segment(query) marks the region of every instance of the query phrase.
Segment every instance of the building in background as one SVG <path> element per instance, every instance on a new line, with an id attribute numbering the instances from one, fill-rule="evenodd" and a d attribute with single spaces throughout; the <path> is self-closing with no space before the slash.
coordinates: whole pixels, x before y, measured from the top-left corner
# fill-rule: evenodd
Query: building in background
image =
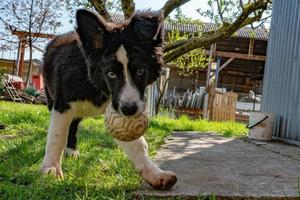
<path id="1" fill-rule="evenodd" d="M 43 78 L 41 73 L 41 69 L 42 63 L 41 61 L 37 59 L 33 59 L 32 66 L 33 66 L 32 69 L 30 80 L 30 85 L 36 89 L 37 90 L 41 90 L 44 88 L 43 83 Z M 4 59 L 0 59 L 0 72 L 6 74 L 12 75 L 16 74 L 16 68 L 17 70 L 16 64 L 16 60 Z M 27 72 L 28 72 L 29 66 L 29 60 L 25 60 L 27 61 L 24 61 L 24 65 L 22 73 L 20 77 L 25 81 Z"/>
<path id="2" fill-rule="evenodd" d="M 273 136 L 291 142 L 300 144 L 300 1 L 293 0 L 281 1 L 277 0 L 273 2 L 272 18 L 270 30 L 271 30 L 267 53 L 267 61 L 264 75 L 263 92 L 261 111 L 266 112 L 273 112 L 276 116 L 275 125 L 273 131 Z"/>
<path id="3" fill-rule="evenodd" d="M 215 63 L 219 63 L 221 69 L 218 75 L 218 87 L 226 88 L 229 91 L 248 94 L 252 90 L 261 94 L 264 69 L 268 39 L 268 32 L 262 28 L 253 29 L 249 27 L 243 27 L 232 36 L 224 39 L 214 44 L 213 52 L 212 54 Z M 175 86 L 180 92 L 180 90 L 184 91 L 188 89 L 194 89 L 200 86 L 205 86 L 207 68 L 200 69 L 191 74 L 184 75 L 184 73 L 179 73 L 180 69 L 175 66 L 170 66 L 171 68 L 170 76 L 176 75 L 174 79 L 170 81 L 169 87 L 171 88 Z M 182 24 L 178 23 L 172 24 L 166 23 L 165 26 L 166 31 L 178 30 L 183 33 L 194 33 L 198 30 L 195 24 Z M 216 25 L 208 23 L 203 23 L 202 28 L 203 32 L 209 32 L 217 29 Z M 210 46 L 204 47 L 206 55 L 209 55 Z"/>

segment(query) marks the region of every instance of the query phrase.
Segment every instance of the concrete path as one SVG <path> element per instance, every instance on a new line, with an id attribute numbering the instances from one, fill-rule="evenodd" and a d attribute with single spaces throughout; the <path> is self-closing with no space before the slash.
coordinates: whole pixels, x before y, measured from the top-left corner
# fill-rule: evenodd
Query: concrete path
<path id="1" fill-rule="evenodd" d="M 298 147 L 272 142 L 268 143 L 260 142 L 252 142 L 229 138 L 225 138 L 212 133 L 205 133 L 187 132 L 181 133 L 177 132 L 166 142 L 156 156 L 156 160 L 163 169 L 174 171 L 178 177 L 178 182 L 171 190 L 163 191 L 154 190 L 145 184 L 138 193 L 145 197 L 149 196 L 162 197 L 166 197 L 175 196 L 196 198 L 203 195 L 213 194 L 222 199 L 244 199 L 252 197 L 251 199 L 267 198 L 276 199 L 300 199 L 299 176 L 300 178 L 300 148 Z"/>

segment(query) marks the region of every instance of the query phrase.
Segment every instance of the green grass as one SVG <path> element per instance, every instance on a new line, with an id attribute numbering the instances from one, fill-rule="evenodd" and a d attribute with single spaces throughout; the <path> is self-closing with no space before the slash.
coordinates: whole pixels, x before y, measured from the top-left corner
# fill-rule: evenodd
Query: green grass
<path id="1" fill-rule="evenodd" d="M 4 135 L 11 135 L 16 136 L 12 139 L 0 139 L 0 199 L 131 199 L 131 192 L 139 186 L 141 182 L 132 165 L 120 149 L 115 144 L 109 134 L 105 130 L 102 117 L 92 118 L 88 118 L 83 121 L 80 128 L 79 139 L 79 150 L 81 154 L 79 159 L 65 158 L 62 166 L 65 178 L 60 180 L 50 176 L 40 176 L 39 169 L 43 157 L 46 138 L 47 129 L 49 122 L 49 114 L 46 106 L 28 105 L 19 104 L 0 101 L 0 123 L 6 124 L 6 130 L 0 130 L 0 137 Z M 149 145 L 151 156 L 155 155 L 157 149 L 165 140 L 172 131 L 179 130 L 214 131 L 227 136 L 244 136 L 247 130 L 244 125 L 232 122 L 223 123 L 215 122 L 209 122 L 204 120 L 192 121 L 185 117 L 176 120 L 161 116 L 152 119 L 149 129 L 145 135 Z"/>

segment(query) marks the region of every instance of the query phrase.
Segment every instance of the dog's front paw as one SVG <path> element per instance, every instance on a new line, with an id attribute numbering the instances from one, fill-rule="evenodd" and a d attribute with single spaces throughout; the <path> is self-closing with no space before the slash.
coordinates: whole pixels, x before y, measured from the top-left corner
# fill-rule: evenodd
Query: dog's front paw
<path id="1" fill-rule="evenodd" d="M 44 166 L 44 164 L 41 168 L 42 175 L 43 174 L 50 174 L 60 178 L 63 178 L 63 173 L 61 167 L 55 166 Z"/>
<path id="2" fill-rule="evenodd" d="M 175 173 L 171 171 L 161 171 L 155 175 L 150 179 L 146 180 L 153 188 L 158 189 L 166 189 L 170 188 L 177 182 L 177 178 Z"/>
<path id="3" fill-rule="evenodd" d="M 64 154 L 66 157 L 70 157 L 77 158 L 80 156 L 80 152 L 78 150 L 66 147 L 64 150 Z"/>

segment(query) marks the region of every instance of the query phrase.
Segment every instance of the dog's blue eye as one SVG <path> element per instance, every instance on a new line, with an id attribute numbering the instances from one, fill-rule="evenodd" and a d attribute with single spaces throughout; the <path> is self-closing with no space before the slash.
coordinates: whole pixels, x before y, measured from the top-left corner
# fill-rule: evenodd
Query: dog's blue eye
<path id="1" fill-rule="evenodd" d="M 142 76 L 145 72 L 145 70 L 141 68 L 137 70 L 136 73 L 138 76 Z"/>
<path id="2" fill-rule="evenodd" d="M 110 71 L 112 72 L 108 72 L 107 75 L 110 77 L 108 78 L 115 79 L 117 78 L 117 76 L 114 72 Z"/>

